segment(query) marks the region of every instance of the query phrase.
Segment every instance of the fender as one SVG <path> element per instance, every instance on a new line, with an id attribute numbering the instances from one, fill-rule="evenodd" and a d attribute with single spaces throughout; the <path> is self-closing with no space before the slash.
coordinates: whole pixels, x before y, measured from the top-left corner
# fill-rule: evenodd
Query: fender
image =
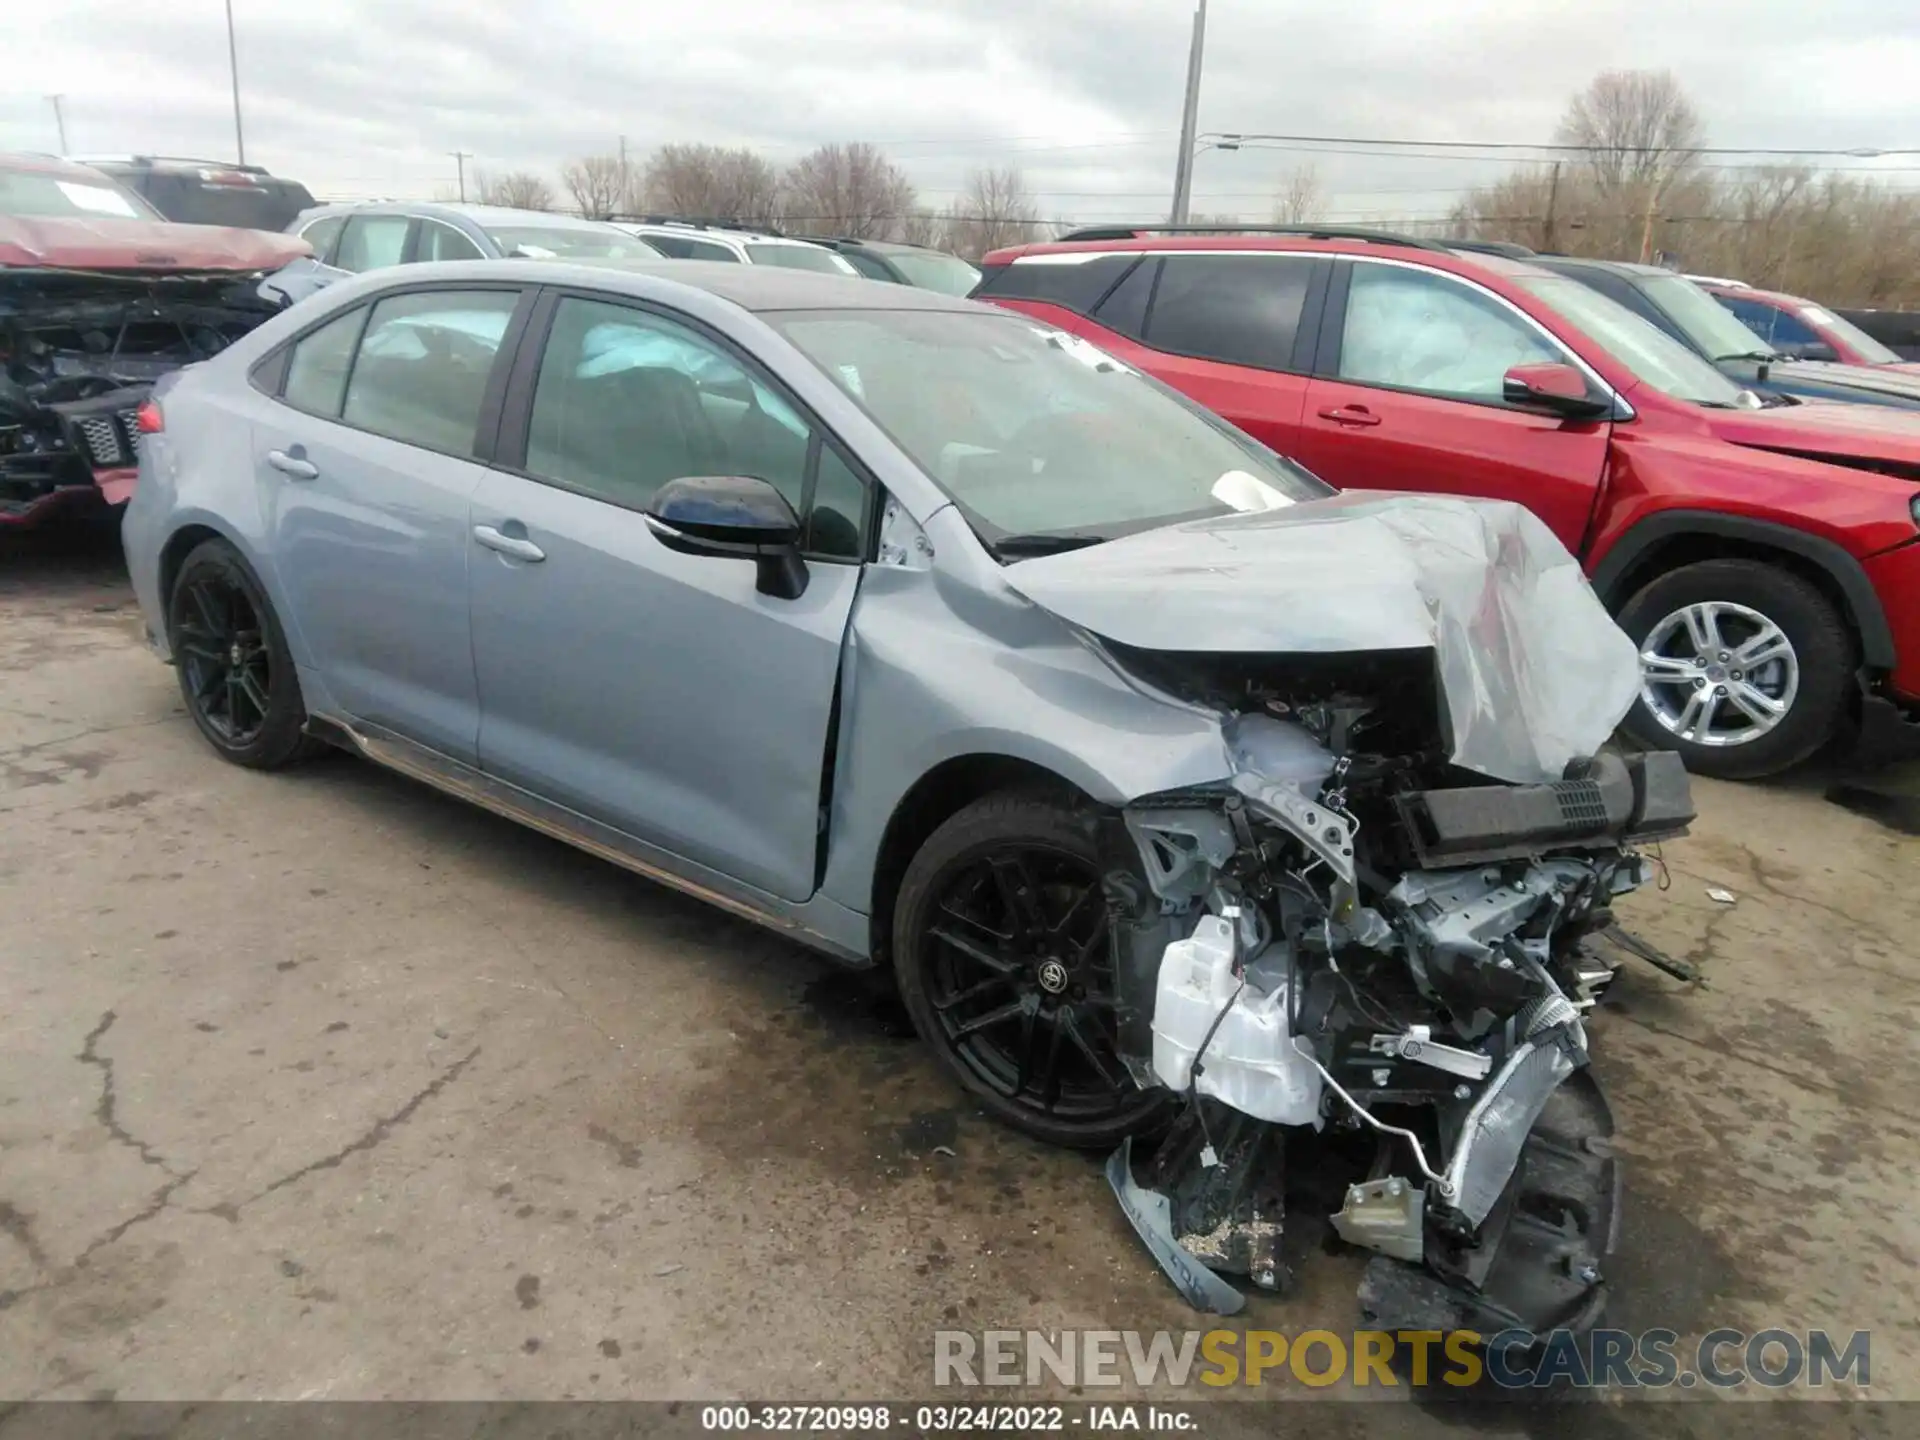
<path id="1" fill-rule="evenodd" d="M 1860 562 L 1837 544 L 1790 527 L 1752 518 L 1708 511 L 1677 509 L 1660 511 L 1638 522 L 1620 538 L 1590 572 L 1592 586 L 1611 611 L 1628 597 L 1618 593 L 1622 582 L 1637 562 L 1657 545 L 1679 536 L 1705 534 L 1788 552 L 1817 565 L 1840 590 L 1861 645 L 1862 659 L 1869 667 L 1891 669 L 1896 662 L 1896 651 L 1884 608 Z"/>

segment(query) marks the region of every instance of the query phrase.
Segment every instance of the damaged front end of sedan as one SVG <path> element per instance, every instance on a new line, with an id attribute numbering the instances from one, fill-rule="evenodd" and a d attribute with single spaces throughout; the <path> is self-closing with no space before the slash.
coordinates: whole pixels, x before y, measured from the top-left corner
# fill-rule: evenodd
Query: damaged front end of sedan
<path id="1" fill-rule="evenodd" d="M 1148 691 L 1216 717 L 1230 766 L 1218 782 L 1135 798 L 1112 828 L 1106 888 L 1114 950 L 1118 1049 L 1139 1084 L 1173 1092 L 1176 1119 L 1150 1154 L 1125 1144 L 1107 1170 L 1128 1217 L 1183 1294 L 1200 1309 L 1231 1314 L 1245 1302 L 1227 1273 L 1282 1292 L 1288 1284 L 1290 1165 L 1314 1165 L 1337 1234 L 1375 1253 L 1361 1286 L 1363 1318 L 1380 1328 L 1534 1335 L 1595 1322 L 1619 1213 L 1610 1116 L 1589 1072 L 1585 1016 L 1613 972 L 1588 951 L 1619 898 L 1649 878 L 1640 847 L 1684 832 L 1694 812 L 1677 756 L 1616 754 L 1606 743 L 1638 687 L 1636 657 L 1550 534 L 1516 507 L 1346 497 L 1324 506 L 1339 535 L 1285 514 L 1174 541 L 1038 562 L 1015 583 L 1093 636 L 1114 667 Z M 1273 616 L 1258 611 L 1332 563 L 1352 580 L 1287 622 L 1312 648 L 1272 653 Z M 1198 653 L 1163 599 L 1138 607 L 1126 596 L 1174 594 L 1179 583 L 1235 598 L 1214 610 L 1219 648 Z M 1329 1193 L 1325 1172 L 1334 1154 L 1356 1161 Z"/>
<path id="2" fill-rule="evenodd" d="M 137 478 L 141 407 L 160 376 L 213 355 L 284 307 L 280 299 L 260 293 L 261 272 L 163 273 L 0 268 L 0 526 L 26 526 L 63 510 L 108 508 L 126 501 Z"/>

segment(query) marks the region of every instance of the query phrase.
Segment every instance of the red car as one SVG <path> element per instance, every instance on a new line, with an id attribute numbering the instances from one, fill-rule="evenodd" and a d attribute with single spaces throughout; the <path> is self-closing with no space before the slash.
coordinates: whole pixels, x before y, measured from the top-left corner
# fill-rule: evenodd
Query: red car
<path id="1" fill-rule="evenodd" d="M 59 511 L 103 511 L 125 503 L 136 481 L 139 408 L 158 377 L 213 354 L 283 307 L 282 299 L 260 293 L 260 281 L 310 250 L 306 242 L 285 234 L 167 222 L 144 201 L 97 171 L 44 156 L 0 155 L 0 528 L 29 526 Z"/>
<path id="2" fill-rule="evenodd" d="M 977 295 L 1084 337 L 1209 407 L 1264 443 L 1341 487 L 1435 491 L 1510 499 L 1531 507 L 1583 561 L 1598 592 L 1642 650 L 1644 686 L 1627 726 L 1642 739 L 1680 751 L 1691 769 L 1731 778 L 1771 774 L 1806 758 L 1843 731 L 1876 747 L 1911 737 L 1920 700 L 1920 418 L 1876 407 L 1759 400 L 1645 321 L 1577 281 L 1498 256 L 1459 254 L 1432 243 L 1355 231 L 1200 237 L 1104 230 L 989 254 Z"/>
<path id="3" fill-rule="evenodd" d="M 1755 332 L 1776 352 L 1796 359 L 1830 361 L 1859 366 L 1886 366 L 1920 374 L 1920 362 L 1910 362 L 1842 316 L 1803 298 L 1744 286 L 1709 284 L 1702 286 L 1751 331 Z"/>

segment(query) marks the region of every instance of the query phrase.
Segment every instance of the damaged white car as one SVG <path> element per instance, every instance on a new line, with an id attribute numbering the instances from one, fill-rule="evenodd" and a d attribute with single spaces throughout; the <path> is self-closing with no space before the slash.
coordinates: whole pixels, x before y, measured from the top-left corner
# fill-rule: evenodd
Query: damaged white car
<path id="1" fill-rule="evenodd" d="M 1647 875 L 1636 846 L 1681 831 L 1691 817 L 1686 777 L 1672 756 L 1618 756 L 1605 745 L 1638 689 L 1638 659 L 1551 533 L 1516 505 L 1423 497 L 1339 495 L 1171 392 L 1059 330 L 931 292 L 762 267 L 484 261 L 387 270 L 342 283 L 162 384 L 124 537 L 153 644 L 178 664 L 187 710 L 220 755 L 270 769 L 331 741 L 786 932 L 848 962 L 890 964 L 917 1027 L 948 1069 L 993 1115 L 1048 1141 L 1119 1150 L 1109 1170 L 1134 1223 L 1190 1297 L 1219 1311 L 1241 1300 L 1220 1271 L 1285 1285 L 1288 1195 L 1317 1179 L 1343 1236 L 1380 1253 L 1363 1298 L 1383 1326 L 1538 1329 L 1592 1318 L 1615 1211 L 1605 1108 L 1586 1080 L 1583 1013 L 1608 975 L 1582 944 Z"/>

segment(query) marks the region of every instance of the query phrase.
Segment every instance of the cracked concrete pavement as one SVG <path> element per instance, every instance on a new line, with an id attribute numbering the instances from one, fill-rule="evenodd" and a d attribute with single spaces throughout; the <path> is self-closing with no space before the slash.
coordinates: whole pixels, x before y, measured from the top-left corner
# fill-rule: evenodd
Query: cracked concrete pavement
<path id="1" fill-rule="evenodd" d="M 216 761 L 179 709 L 172 673 L 147 656 L 112 548 L 32 545 L 0 551 L 0 1306 L 0 1397 L 895 1397 L 926 1393 L 936 1327 L 1189 1328 L 1193 1323 L 1113 1207 L 1094 1160 L 1030 1145 L 978 1118 L 934 1072 L 885 998 L 771 935 L 369 765 L 333 756 L 285 776 L 255 776 Z M 1886 772 L 1842 809 L 1815 778 L 1747 788 L 1701 783 L 1697 834 L 1665 849 L 1671 888 L 1632 900 L 1625 923 L 1705 973 L 1699 988 L 1630 965 L 1595 1035 L 1630 1169 L 1612 1317 L 1630 1327 L 1872 1330 L 1874 1394 L 1920 1397 L 1920 1306 L 1909 1283 L 1920 1249 L 1920 1211 L 1912 1203 L 1920 1069 L 1911 1020 L 1920 985 L 1912 773 Z M 1252 1302 L 1248 1326 L 1350 1328 L 1357 1258 L 1316 1255 L 1293 1298 Z"/>

